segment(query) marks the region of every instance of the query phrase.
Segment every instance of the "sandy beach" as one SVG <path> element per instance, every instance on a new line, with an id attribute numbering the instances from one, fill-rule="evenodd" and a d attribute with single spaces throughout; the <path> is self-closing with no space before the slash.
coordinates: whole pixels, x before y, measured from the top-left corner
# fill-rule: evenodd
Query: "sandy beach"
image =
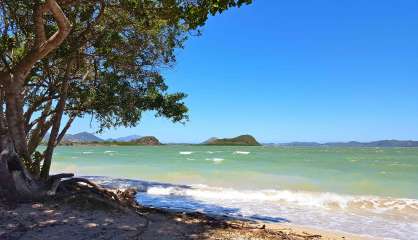
<path id="1" fill-rule="evenodd" d="M 153 240 L 174 239 L 178 240 L 189 239 L 264 239 L 297 240 L 328 239 L 326 240 L 349 239 L 358 240 L 369 239 L 364 237 L 329 231 L 323 231 L 287 224 L 265 224 L 258 222 L 241 221 L 222 218 L 217 218 L 197 213 L 177 213 L 164 210 L 148 208 L 141 208 L 129 212 L 107 209 L 101 209 L 100 206 L 85 208 L 78 207 L 73 204 L 50 201 L 46 203 L 28 203 L 19 205 L 16 209 L 10 210 L 1 205 L 0 210 L 0 239 L 5 240 L 19 239 L 23 240 L 48 239 L 69 239 L 73 240 L 90 239 L 136 239 Z"/>

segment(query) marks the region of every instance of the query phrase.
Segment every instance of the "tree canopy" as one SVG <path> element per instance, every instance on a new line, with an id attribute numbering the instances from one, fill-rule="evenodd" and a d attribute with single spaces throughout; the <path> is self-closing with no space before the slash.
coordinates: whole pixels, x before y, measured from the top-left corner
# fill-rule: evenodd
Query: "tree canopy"
<path id="1" fill-rule="evenodd" d="M 187 118 L 187 108 L 183 101 L 186 95 L 180 92 L 170 94 L 160 70 L 174 66 L 176 49 L 183 48 L 186 40 L 192 35 L 199 34 L 209 15 L 215 15 L 231 8 L 251 3 L 251 0 L 37 0 L 33 1 L 21 0 L 0 0 L 0 49 L 1 53 L 0 66 L 0 119 L 1 151 L 7 149 L 9 155 L 15 152 L 17 157 L 0 158 L 6 161 L 0 163 L 0 172 L 2 167 L 11 171 L 21 171 L 23 180 L 27 182 L 32 179 L 48 179 L 53 151 L 77 117 L 91 116 L 99 123 L 101 131 L 107 128 L 122 126 L 132 127 L 138 124 L 144 111 L 155 111 L 156 115 L 166 117 L 175 122 L 184 122 Z M 48 147 L 42 153 L 37 151 L 39 145 L 49 131 Z"/>

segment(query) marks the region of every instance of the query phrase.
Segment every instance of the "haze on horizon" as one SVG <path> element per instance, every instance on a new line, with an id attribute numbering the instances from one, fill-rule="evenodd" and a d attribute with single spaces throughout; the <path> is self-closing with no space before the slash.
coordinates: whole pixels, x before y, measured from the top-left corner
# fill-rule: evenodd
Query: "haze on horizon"
<path id="1" fill-rule="evenodd" d="M 299 1 L 287 2 L 268 0 L 255 2 L 252 6 L 230 11 L 209 20 L 201 37 L 191 37 L 184 49 L 179 50 L 177 65 L 172 69 L 167 69 L 165 75 L 171 91 L 183 91 L 189 95 L 186 102 L 190 110 L 190 120 L 186 125 L 174 124 L 164 119 L 155 119 L 152 113 L 146 114 L 138 127 L 131 129 L 120 128 L 106 131 L 100 137 L 113 138 L 134 134 L 143 135 L 154 135 L 164 142 L 201 142 L 211 137 L 231 137 L 242 134 L 252 134 L 261 142 L 315 141 L 320 142 L 351 141 L 369 141 L 385 139 L 418 140 L 418 30 L 418 2 L 410 0 L 396 2 L 388 0 L 378 1 Z M 76 121 L 69 133 L 96 130 L 94 121 L 91 128 L 90 116 Z"/>

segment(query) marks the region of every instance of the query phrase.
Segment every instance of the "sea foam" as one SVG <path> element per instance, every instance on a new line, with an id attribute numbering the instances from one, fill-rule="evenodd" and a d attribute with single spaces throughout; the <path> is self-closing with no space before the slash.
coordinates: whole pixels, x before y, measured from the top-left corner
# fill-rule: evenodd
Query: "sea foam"
<path id="1" fill-rule="evenodd" d="M 252 191 L 250 190 L 239 190 L 228 188 L 211 187 L 203 185 L 197 185 L 191 188 L 163 187 L 165 188 L 157 187 L 148 189 L 148 194 L 186 196 L 191 197 L 217 200 L 242 200 L 256 202 L 272 202 L 294 204 L 304 206 L 328 209 L 341 209 L 354 208 L 379 212 L 386 211 L 399 211 L 406 208 L 418 215 L 418 200 L 414 199 L 390 198 L 386 198 L 374 196 L 360 196 L 342 195 L 334 193 L 284 190 L 277 190 L 269 189 Z"/>
<path id="2" fill-rule="evenodd" d="M 250 154 L 250 152 L 244 151 L 235 151 L 234 154 L 237 154 L 246 155 Z"/>
<path id="3" fill-rule="evenodd" d="M 220 163 L 225 160 L 222 158 L 206 158 L 207 161 L 213 161 L 215 163 Z"/>
<path id="4" fill-rule="evenodd" d="M 194 152 L 188 151 L 182 151 L 178 153 L 181 155 L 189 155 L 193 153 Z"/>

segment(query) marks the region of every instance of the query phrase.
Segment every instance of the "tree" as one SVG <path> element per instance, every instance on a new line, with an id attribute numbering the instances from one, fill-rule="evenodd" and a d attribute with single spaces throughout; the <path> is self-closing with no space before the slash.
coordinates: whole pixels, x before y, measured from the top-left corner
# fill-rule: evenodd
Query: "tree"
<path id="1" fill-rule="evenodd" d="M 168 94 L 164 79 L 160 73 L 162 68 L 173 65 L 175 61 L 175 49 L 181 48 L 191 33 L 200 33 L 200 29 L 205 23 L 209 15 L 220 13 L 229 8 L 251 3 L 251 0 L 42 0 L 33 1 L 17 0 L 0 0 L 0 48 L 1 52 L 0 73 L 0 193 L 12 203 L 21 200 L 28 200 L 45 197 L 49 194 L 54 194 L 62 178 L 72 176 L 67 174 L 53 176 L 49 174 L 54 149 L 60 142 L 76 117 L 89 115 L 100 123 L 100 130 L 120 126 L 136 126 L 140 121 L 142 112 L 149 110 L 155 111 L 156 115 L 169 118 L 176 122 L 187 120 L 187 109 L 182 100 L 186 95 L 182 93 Z M 49 131 L 49 137 L 46 149 L 41 153 L 37 151 L 39 145 Z"/>

